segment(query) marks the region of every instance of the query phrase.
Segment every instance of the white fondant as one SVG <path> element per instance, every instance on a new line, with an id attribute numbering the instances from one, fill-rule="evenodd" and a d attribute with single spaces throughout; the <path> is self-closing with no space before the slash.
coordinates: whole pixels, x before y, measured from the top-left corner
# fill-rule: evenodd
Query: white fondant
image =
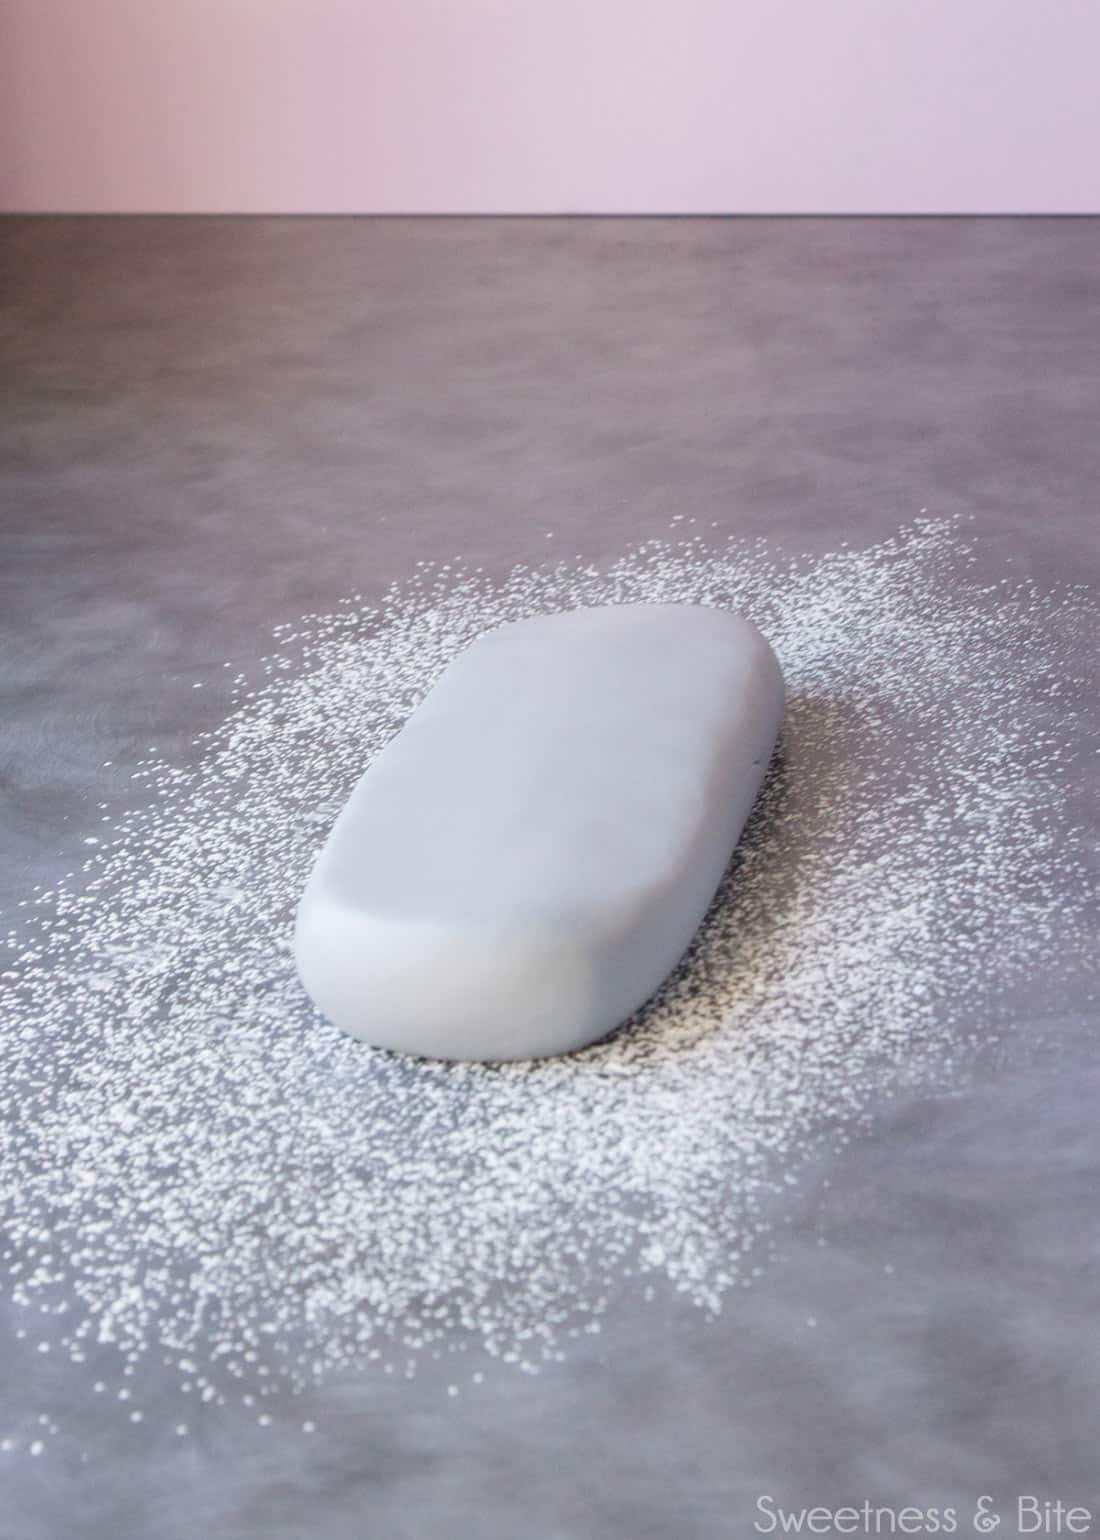
<path id="1" fill-rule="evenodd" d="M 750 621 L 705 606 L 636 604 L 577 610 L 511 623 L 485 635 L 459 655 L 358 782 L 317 860 L 299 907 L 295 947 L 300 976 L 315 1002 L 336 1024 L 378 1046 L 449 1059 L 505 1060 L 568 1052 L 607 1034 L 650 996 L 678 961 L 709 905 L 759 788 L 782 721 L 783 686 L 774 654 Z"/>

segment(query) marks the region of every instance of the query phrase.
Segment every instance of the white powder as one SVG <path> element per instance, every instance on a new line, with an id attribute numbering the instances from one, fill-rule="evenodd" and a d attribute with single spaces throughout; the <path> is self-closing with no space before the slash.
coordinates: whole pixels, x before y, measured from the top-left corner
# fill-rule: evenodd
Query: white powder
<path id="1" fill-rule="evenodd" d="M 1057 982 L 1086 950 L 1085 891 L 1064 800 L 1075 731 L 1060 670 L 1063 641 L 1087 615 L 1080 591 L 1041 595 L 1026 580 L 980 588 L 969 574 L 974 557 L 949 522 L 922 520 L 887 544 L 811 560 L 781 561 L 759 543 L 647 542 L 604 571 L 572 564 L 514 572 L 500 587 L 457 563 L 425 568 L 374 612 L 354 603 L 283 629 L 258 686 L 239 680 L 233 712 L 184 772 L 152 759 L 140 771 L 156 786 L 153 809 L 105 820 L 79 880 L 30 904 L 16 968 L 0 981 L 1 1188 L 7 1207 L 6 1289 L 31 1315 L 56 1314 L 55 1328 L 28 1326 L 81 1363 L 89 1339 L 116 1343 L 129 1372 L 146 1357 L 174 1365 L 182 1388 L 209 1401 L 311 1384 L 341 1366 L 411 1374 L 420 1358 L 472 1343 L 530 1370 L 558 1357 L 625 1292 L 643 1302 L 669 1285 L 707 1311 L 761 1271 L 777 1197 L 813 1149 L 844 1139 L 878 1099 L 915 1080 L 956 1080 L 1000 1026 L 1005 987 L 1030 972 Z M 642 600 L 707 602 L 746 611 L 777 649 L 790 693 L 784 748 L 734 867 L 685 965 L 627 1031 L 570 1059 L 500 1068 L 403 1061 L 345 1037 L 319 1019 L 296 982 L 289 948 L 293 907 L 331 820 L 368 762 L 458 648 L 501 620 L 578 605 Z"/>

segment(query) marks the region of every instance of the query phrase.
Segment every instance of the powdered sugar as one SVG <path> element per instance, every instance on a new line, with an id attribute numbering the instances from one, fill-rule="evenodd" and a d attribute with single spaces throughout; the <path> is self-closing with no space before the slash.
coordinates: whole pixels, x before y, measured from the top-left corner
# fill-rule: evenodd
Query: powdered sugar
<path id="1" fill-rule="evenodd" d="M 5 1128 L 0 1177 L 8 1208 L 7 1289 L 29 1313 L 57 1313 L 58 1330 L 42 1337 L 80 1363 L 88 1340 L 114 1342 L 131 1365 L 155 1350 L 199 1396 L 256 1398 L 354 1364 L 409 1374 L 424 1353 L 474 1344 L 530 1370 L 561 1355 L 625 1290 L 670 1287 L 707 1311 L 760 1272 L 776 1195 L 822 1139 L 842 1138 L 877 1099 L 907 1079 L 957 1077 L 998 1027 L 1004 986 L 1027 970 L 1057 977 L 1085 957 L 1087 916 L 1063 794 L 1072 737 L 1059 674 L 1060 640 L 1086 613 L 1082 594 L 1042 595 L 1026 582 L 980 588 L 968 575 L 973 555 L 950 523 L 923 519 L 885 545 L 803 561 L 780 560 L 759 543 L 647 542 L 604 571 L 575 564 L 517 570 L 500 586 L 454 562 L 424 568 L 374 612 L 354 602 L 282 629 L 257 685 L 241 677 L 232 714 L 183 771 L 149 757 L 139 772 L 157 788 L 153 807 L 100 824 L 80 881 L 34 900 L 17 967 L 0 982 L 5 1044 L 0 1076 Z M 638 600 L 706 602 L 745 611 L 764 630 L 782 662 L 790 700 L 782 750 L 724 888 L 684 965 L 628 1029 L 580 1055 L 532 1065 L 448 1066 L 400 1059 L 346 1038 L 315 1015 L 295 978 L 289 946 L 293 909 L 316 851 L 355 779 L 457 649 L 500 620 L 578 605 Z"/>

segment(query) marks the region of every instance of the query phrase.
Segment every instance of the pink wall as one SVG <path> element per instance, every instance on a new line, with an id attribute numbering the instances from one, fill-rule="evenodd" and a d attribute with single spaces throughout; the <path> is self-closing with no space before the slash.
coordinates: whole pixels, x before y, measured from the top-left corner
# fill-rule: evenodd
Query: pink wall
<path id="1" fill-rule="evenodd" d="M 280 211 L 1100 211 L 1100 0 L 4 0 L 0 2 L 0 207 L 25 210 Z"/>

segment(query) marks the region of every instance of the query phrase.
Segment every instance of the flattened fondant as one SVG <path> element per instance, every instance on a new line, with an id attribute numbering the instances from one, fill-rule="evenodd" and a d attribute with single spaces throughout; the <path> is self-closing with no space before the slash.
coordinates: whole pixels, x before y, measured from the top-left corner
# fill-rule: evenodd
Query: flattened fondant
<path id="1" fill-rule="evenodd" d="M 510 623 L 483 636 L 458 656 L 357 783 L 316 862 L 299 906 L 295 947 L 300 976 L 316 1004 L 340 1027 L 378 1046 L 447 1059 L 503 1060 L 563 1053 L 596 1040 L 627 1018 L 659 985 L 683 954 L 710 902 L 758 791 L 782 721 L 783 685 L 774 653 L 750 621 L 725 611 L 693 605 L 633 604 L 574 610 Z"/>

